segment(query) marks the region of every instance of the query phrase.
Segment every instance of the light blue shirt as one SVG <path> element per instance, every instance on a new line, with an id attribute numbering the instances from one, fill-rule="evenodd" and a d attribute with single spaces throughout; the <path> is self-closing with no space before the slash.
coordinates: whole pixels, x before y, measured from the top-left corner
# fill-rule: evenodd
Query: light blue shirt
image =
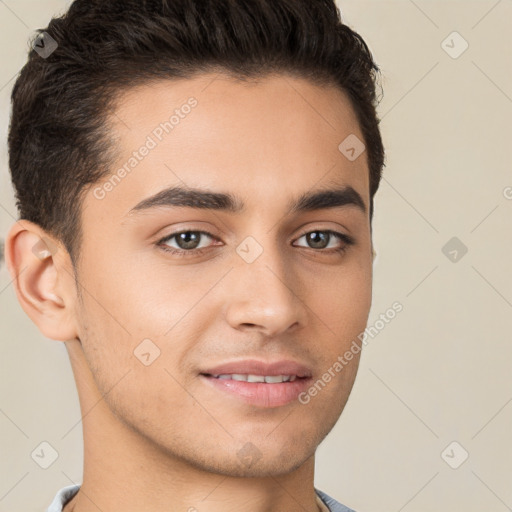
<path id="1" fill-rule="evenodd" d="M 54 499 L 47 510 L 47 512 L 62 512 L 64 505 L 73 498 L 73 497 L 78 491 L 81 485 L 70 485 L 59 490 Z M 355 512 L 355 511 L 343 505 L 319 490 L 315 488 L 317 494 L 330 510 L 330 512 Z"/>

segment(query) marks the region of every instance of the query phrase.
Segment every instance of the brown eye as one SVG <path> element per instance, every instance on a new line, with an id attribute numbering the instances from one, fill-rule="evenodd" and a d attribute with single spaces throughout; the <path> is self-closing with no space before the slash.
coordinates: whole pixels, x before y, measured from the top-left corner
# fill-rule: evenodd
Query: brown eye
<path id="1" fill-rule="evenodd" d="M 173 254 L 186 256 L 188 252 L 192 255 L 202 252 L 203 249 L 208 249 L 209 245 L 199 247 L 205 238 L 216 239 L 213 235 L 205 231 L 193 230 L 187 230 L 174 233 L 160 240 L 157 244 L 159 246 L 164 250 Z M 174 239 L 177 247 L 171 246 L 167 243 Z"/>
<path id="2" fill-rule="evenodd" d="M 322 249 L 326 248 L 330 240 L 331 235 L 327 233 L 319 231 L 315 231 L 305 235 L 307 243 L 313 248 Z"/>
<path id="3" fill-rule="evenodd" d="M 317 249 L 321 251 L 329 253 L 332 252 L 344 252 L 349 246 L 354 245 L 355 241 L 349 236 L 330 230 L 315 230 L 304 234 L 299 238 L 306 238 L 306 245 L 300 245 L 300 247 L 306 247 L 312 249 Z M 329 246 L 332 242 L 335 246 Z"/>

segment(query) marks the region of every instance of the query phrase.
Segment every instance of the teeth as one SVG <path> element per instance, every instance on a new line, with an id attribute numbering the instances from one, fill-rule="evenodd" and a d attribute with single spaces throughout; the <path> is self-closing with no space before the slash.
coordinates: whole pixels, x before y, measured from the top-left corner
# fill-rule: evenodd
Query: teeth
<path id="1" fill-rule="evenodd" d="M 263 376 L 248 374 L 221 374 L 219 375 L 211 375 L 214 377 L 223 380 L 232 380 L 249 382 L 254 383 L 274 383 L 291 382 L 295 381 L 297 377 L 296 375 L 291 375 Z"/>
<path id="2" fill-rule="evenodd" d="M 247 381 L 250 382 L 265 382 L 265 378 L 264 376 L 248 375 L 247 376 Z"/>
<path id="3" fill-rule="evenodd" d="M 278 383 L 283 382 L 284 377 L 282 376 L 265 376 L 265 382 L 268 383 Z"/>

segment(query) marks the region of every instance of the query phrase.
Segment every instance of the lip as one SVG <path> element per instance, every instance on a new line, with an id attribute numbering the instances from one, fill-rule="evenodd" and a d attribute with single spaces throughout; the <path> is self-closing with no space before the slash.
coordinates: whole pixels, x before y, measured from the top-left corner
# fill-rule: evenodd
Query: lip
<path id="1" fill-rule="evenodd" d="M 264 408 L 270 408 L 283 406 L 297 400 L 300 394 L 306 390 L 311 385 L 312 377 L 307 377 L 301 378 L 292 382 L 272 383 L 251 383 L 243 381 L 217 379 L 211 376 L 201 374 L 200 377 L 206 384 L 217 390 L 225 393 L 248 404 Z"/>
<path id="2" fill-rule="evenodd" d="M 283 406 L 297 400 L 299 395 L 311 385 L 312 377 L 311 370 L 303 364 L 290 360 L 282 360 L 269 363 L 257 360 L 245 360 L 225 363 L 209 368 L 199 375 L 200 379 L 208 385 L 219 391 L 229 395 L 248 404 L 264 408 L 270 408 Z M 254 383 L 225 379 L 218 379 L 212 376 L 223 374 L 246 374 L 270 376 L 283 375 L 297 375 L 297 379 L 293 382 L 271 383 Z"/>
<path id="3" fill-rule="evenodd" d="M 283 375 L 297 375 L 297 377 L 311 377 L 312 373 L 310 369 L 305 365 L 292 360 L 280 360 L 269 363 L 254 359 L 249 360 L 233 361 L 211 367 L 201 372 L 203 374 L 215 375 L 228 374 L 246 374 L 270 376 Z"/>

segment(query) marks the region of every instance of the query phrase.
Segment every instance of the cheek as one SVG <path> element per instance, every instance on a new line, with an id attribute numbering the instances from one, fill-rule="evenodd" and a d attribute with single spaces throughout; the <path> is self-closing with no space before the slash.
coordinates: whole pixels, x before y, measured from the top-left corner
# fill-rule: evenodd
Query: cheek
<path id="1" fill-rule="evenodd" d="M 90 298 L 85 303 L 82 317 L 80 337 L 84 355 L 91 372 L 94 383 L 112 411 L 134 424 L 147 421 L 152 417 L 162 419 L 166 424 L 172 421 L 172 415 L 190 399 L 181 384 L 183 380 L 177 368 L 182 357 L 184 347 L 172 341 L 184 336 L 182 332 L 172 331 L 167 337 L 160 335 L 163 326 L 166 330 L 170 327 L 168 321 L 162 326 L 154 324 L 141 308 L 137 311 L 138 319 L 133 316 L 127 325 L 123 326 L 120 320 L 121 316 L 115 319 L 94 300 Z M 146 325 L 137 328 L 138 322 Z"/>
<path id="2" fill-rule="evenodd" d="M 144 403 L 143 397 L 137 398 L 144 390 L 153 389 L 158 396 L 161 390 L 163 396 L 180 396 L 180 389 L 170 375 L 174 375 L 181 380 L 177 372 L 187 353 L 201 333 L 202 326 L 197 317 L 198 311 L 202 312 L 204 308 L 201 299 L 218 277 L 214 275 L 211 283 L 204 279 L 199 283 L 192 275 L 152 265 L 140 272 L 133 270 L 142 268 L 134 262 L 130 269 L 126 262 L 113 266 L 98 261 L 89 265 L 89 279 L 84 279 L 84 303 L 80 315 L 81 330 L 79 335 L 88 364 L 94 372 L 99 390 L 105 393 L 122 378 L 127 392 L 136 402 Z"/>
<path id="3" fill-rule="evenodd" d="M 86 289 L 84 296 L 88 316 L 90 321 L 103 327 L 95 329 L 103 336 L 110 335 L 117 346 L 125 344 L 125 340 L 129 338 L 131 344 L 166 333 L 185 313 L 190 307 L 187 295 L 193 287 L 187 287 L 174 279 L 175 275 L 157 264 L 153 265 L 125 257 L 121 259 L 116 256 L 109 259 L 96 260 L 90 259 Z"/>
<path id="4" fill-rule="evenodd" d="M 318 286 L 313 287 L 309 293 L 309 305 L 320 320 L 330 338 L 347 341 L 364 330 L 367 322 L 372 300 L 372 275 L 370 266 L 362 261 L 356 265 L 341 267 L 329 274 L 323 275 L 316 282 Z"/>

